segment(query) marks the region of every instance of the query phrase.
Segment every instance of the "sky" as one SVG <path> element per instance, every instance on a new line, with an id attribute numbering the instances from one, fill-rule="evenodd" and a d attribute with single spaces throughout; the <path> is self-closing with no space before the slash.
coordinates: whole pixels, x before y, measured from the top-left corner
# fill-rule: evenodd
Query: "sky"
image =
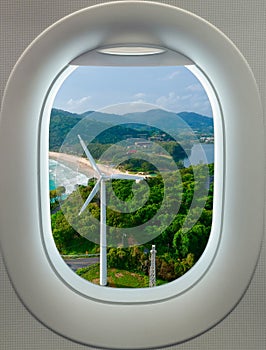
<path id="1" fill-rule="evenodd" d="M 97 67 L 79 67 L 69 75 L 60 88 L 55 98 L 53 107 L 75 113 L 82 113 L 88 111 L 95 111 L 102 110 L 106 112 L 122 114 L 139 111 L 143 111 L 156 108 L 162 108 L 176 113 L 185 112 L 194 112 L 211 117 L 212 113 L 210 103 L 205 91 L 198 79 L 186 67 L 170 67 L 166 66 L 158 67 Z"/>

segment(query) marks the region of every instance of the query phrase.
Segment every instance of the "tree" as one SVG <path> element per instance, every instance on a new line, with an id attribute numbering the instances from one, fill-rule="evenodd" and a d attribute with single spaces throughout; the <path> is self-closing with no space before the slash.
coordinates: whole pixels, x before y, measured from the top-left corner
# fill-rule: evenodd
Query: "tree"
<path id="1" fill-rule="evenodd" d="M 67 189 L 63 186 L 59 186 L 56 188 L 56 192 L 58 199 L 59 197 L 59 201 L 63 200 L 62 199 L 63 194 L 65 194 L 66 190 Z"/>
<path id="2" fill-rule="evenodd" d="M 196 262 L 202 254 L 206 246 L 210 232 L 209 228 L 201 224 L 195 224 L 191 229 L 187 231 L 183 228 L 178 231 L 174 236 L 173 242 L 173 246 L 175 247 L 177 255 L 181 258 L 184 258 L 190 253 L 194 255 Z"/>

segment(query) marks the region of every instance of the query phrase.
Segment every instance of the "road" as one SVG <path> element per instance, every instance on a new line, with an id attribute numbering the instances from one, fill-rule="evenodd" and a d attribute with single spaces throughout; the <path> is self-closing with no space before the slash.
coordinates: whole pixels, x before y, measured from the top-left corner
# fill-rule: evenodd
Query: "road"
<path id="1" fill-rule="evenodd" d="M 99 257 L 93 257 L 89 258 L 84 258 L 68 259 L 64 259 L 65 263 L 74 271 L 75 271 L 78 269 L 90 266 L 94 264 L 99 263 Z"/>

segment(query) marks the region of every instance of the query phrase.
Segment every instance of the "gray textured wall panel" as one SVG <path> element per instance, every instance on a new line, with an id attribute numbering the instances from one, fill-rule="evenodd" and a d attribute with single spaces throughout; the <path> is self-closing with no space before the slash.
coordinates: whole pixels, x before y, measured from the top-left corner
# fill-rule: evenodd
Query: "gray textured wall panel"
<path id="1" fill-rule="evenodd" d="M 223 0 L 176 0 L 163 2 L 191 11 L 201 16 L 222 30 L 237 46 L 245 56 L 254 73 L 258 83 L 263 103 L 266 111 L 266 2 L 262 0 Z M 266 350 L 266 254 L 265 239 L 258 266 L 251 284 L 245 296 L 232 313 L 222 322 L 210 331 L 195 339 L 180 345 L 171 347 L 171 349 L 188 350 Z M 1 0 L 0 5 L 0 94 L 2 100 L 4 87 L 13 66 L 23 51 L 35 37 L 51 24 L 68 14 L 82 8 L 102 2 L 103 1 L 37 0 Z M 73 349 L 77 350 L 88 349 L 88 347 L 73 343 L 55 334 L 39 323 L 23 306 L 13 290 L 8 278 L 2 259 L 0 259 L 0 350 L 67 350 Z"/>

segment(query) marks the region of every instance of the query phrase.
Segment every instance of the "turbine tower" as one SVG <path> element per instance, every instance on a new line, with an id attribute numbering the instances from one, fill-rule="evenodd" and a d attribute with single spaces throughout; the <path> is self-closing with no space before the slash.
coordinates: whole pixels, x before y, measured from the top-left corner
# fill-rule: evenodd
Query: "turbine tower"
<path id="1" fill-rule="evenodd" d="M 94 187 L 84 203 L 79 213 L 81 215 L 98 191 L 100 190 L 100 285 L 104 286 L 107 285 L 107 250 L 106 227 L 106 181 L 116 179 L 133 180 L 137 181 L 143 180 L 143 177 L 135 175 L 123 174 L 115 174 L 107 175 L 100 170 L 82 138 L 78 135 L 79 140 L 84 151 L 90 163 L 96 174 L 97 181 Z"/>

